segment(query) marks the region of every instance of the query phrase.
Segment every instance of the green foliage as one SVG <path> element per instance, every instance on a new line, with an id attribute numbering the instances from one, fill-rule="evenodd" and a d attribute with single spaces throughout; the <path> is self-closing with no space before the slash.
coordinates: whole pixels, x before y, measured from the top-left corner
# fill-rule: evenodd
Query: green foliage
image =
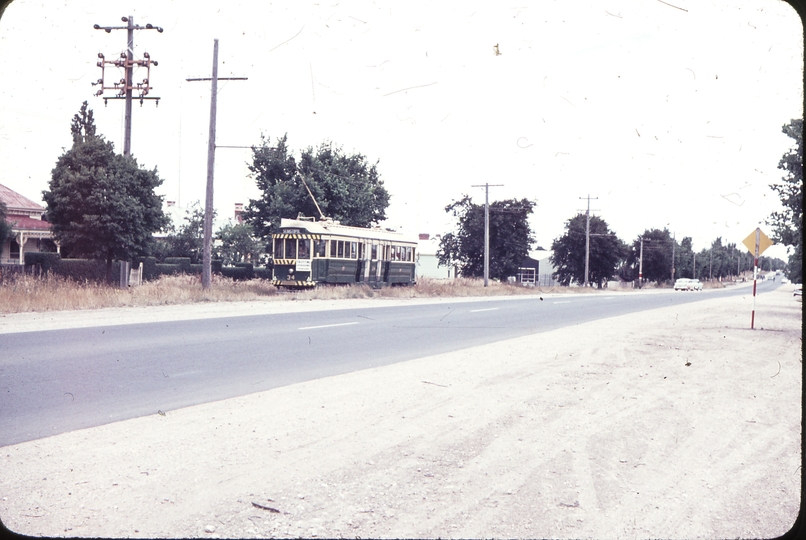
<path id="1" fill-rule="evenodd" d="M 58 273 L 58 269 L 61 264 L 61 257 L 58 253 L 42 252 L 26 252 L 24 255 L 24 264 L 26 267 L 37 266 L 42 273 L 46 273 L 51 272 Z"/>
<path id="2" fill-rule="evenodd" d="M 517 269 L 528 255 L 530 246 L 535 242 L 527 219 L 533 210 L 534 203 L 526 199 L 519 200 L 512 199 L 489 203 L 489 277 L 503 280 L 517 274 Z M 473 204 L 469 196 L 464 194 L 463 198 L 448 205 L 445 209 L 457 219 L 457 230 L 442 237 L 437 253 L 439 264 L 443 266 L 457 265 L 463 277 L 478 277 L 484 275 L 484 205 Z"/>
<path id="3" fill-rule="evenodd" d="M 247 223 L 240 224 L 226 223 L 216 234 L 216 239 L 220 241 L 220 245 L 216 245 L 216 250 L 217 256 L 223 260 L 225 264 L 229 264 L 250 261 L 257 261 L 259 256 L 264 251 L 264 244 L 257 239 L 253 227 Z"/>
<path id="4" fill-rule="evenodd" d="M 169 233 L 165 237 L 159 240 L 154 251 L 158 260 L 163 261 L 170 257 L 189 257 L 194 265 L 201 262 L 203 257 L 203 240 L 204 210 L 199 201 L 194 201 L 186 211 L 183 221 L 178 227 L 170 222 L 162 231 Z"/>
<path id="5" fill-rule="evenodd" d="M 5 204 L 0 200 L 0 250 L 2 250 L 2 247 L 7 239 L 11 236 L 12 230 L 12 225 L 6 221 L 7 217 L 7 208 Z"/>
<path id="6" fill-rule="evenodd" d="M 92 114 L 85 101 L 79 113 L 74 116 L 72 124 L 73 147 L 59 157 L 47 190 L 42 193 L 47 206 L 47 217 L 56 240 L 60 242 L 70 254 L 107 261 L 107 279 L 111 281 L 113 259 L 129 260 L 135 256 L 147 254 L 153 241 L 153 234 L 168 223 L 162 211 L 162 200 L 154 191 L 162 182 L 155 169 L 151 171 L 140 168 L 134 158 L 115 154 L 113 144 L 96 133 Z"/>
<path id="7" fill-rule="evenodd" d="M 639 276 L 639 271 L 642 267 L 644 281 L 656 281 L 659 285 L 664 281 L 671 279 L 672 271 L 672 260 L 673 250 L 677 253 L 677 245 L 670 232 L 664 228 L 663 230 L 657 229 L 646 230 L 633 241 L 626 258 L 626 266 L 631 269 L 630 275 L 636 280 Z M 641 240 L 643 236 L 643 262 L 641 265 Z"/>
<path id="8" fill-rule="evenodd" d="M 557 269 L 554 278 L 564 285 L 568 285 L 573 281 L 583 285 L 585 278 L 586 228 L 587 215 L 579 214 L 566 222 L 566 233 L 552 242 L 552 255 L 549 260 Z M 605 220 L 597 216 L 590 216 L 589 261 L 589 283 L 601 288 L 606 282 L 614 276 L 627 254 L 627 246 L 609 228 Z"/>
<path id="9" fill-rule="evenodd" d="M 783 126 L 782 131 L 796 142 L 793 147 L 782 157 L 777 167 L 785 172 L 781 182 L 770 186 L 779 196 L 784 207 L 783 211 L 773 212 L 767 222 L 773 226 L 773 240 L 794 248 L 790 255 L 788 273 L 791 280 L 798 282 L 802 282 L 803 238 L 802 222 L 803 214 L 803 119 L 795 119 Z"/>
<path id="10" fill-rule="evenodd" d="M 317 148 L 309 147 L 301 152 L 299 162 L 294 158 L 287 145 L 287 134 L 276 141 L 275 147 L 269 147 L 269 138 L 261 135 L 261 144 L 253 149 L 253 160 L 249 168 L 262 194 L 260 198 L 250 200 L 244 212 L 244 217 L 259 238 L 268 239 L 283 218 L 295 218 L 300 214 L 319 217 L 321 213 L 346 225 L 365 227 L 385 219 L 385 211 L 389 203 L 389 196 L 377 170 L 377 164 L 369 164 L 367 158 L 361 154 L 348 155 L 339 147 L 330 142 L 324 142 Z M 318 210 L 308 191 L 309 189 L 319 206 Z"/>

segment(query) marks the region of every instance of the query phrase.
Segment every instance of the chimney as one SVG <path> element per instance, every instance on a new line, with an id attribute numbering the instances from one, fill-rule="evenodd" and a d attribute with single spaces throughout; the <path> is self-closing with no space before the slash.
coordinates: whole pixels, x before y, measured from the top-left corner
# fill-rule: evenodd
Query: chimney
<path id="1" fill-rule="evenodd" d="M 427 233 L 420 233 L 419 236 L 419 240 L 428 240 L 430 239 L 430 235 Z"/>
<path id="2" fill-rule="evenodd" d="M 235 203 L 234 213 L 234 217 L 235 221 L 239 224 L 243 224 L 243 216 L 242 218 L 243 210 L 243 203 Z"/>

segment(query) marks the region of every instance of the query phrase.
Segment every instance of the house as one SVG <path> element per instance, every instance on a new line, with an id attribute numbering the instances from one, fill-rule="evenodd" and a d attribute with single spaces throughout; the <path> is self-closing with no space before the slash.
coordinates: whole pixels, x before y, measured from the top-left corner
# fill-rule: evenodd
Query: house
<path id="1" fill-rule="evenodd" d="M 515 282 L 528 286 L 550 287 L 560 285 L 552 276 L 556 269 L 551 263 L 549 259 L 552 255 L 551 251 L 539 249 L 540 250 L 530 251 L 528 255 L 521 263 L 518 270 L 518 274 L 515 278 Z"/>
<path id="2" fill-rule="evenodd" d="M 59 251 L 58 244 L 54 243 L 49 223 L 42 218 L 45 212 L 44 207 L 5 186 L 0 183 L 0 199 L 6 206 L 6 221 L 11 224 L 11 236 L 4 242 L 0 256 L 0 264 L 24 264 L 24 253 L 29 252 L 52 251 Z"/>
<path id="3" fill-rule="evenodd" d="M 441 237 L 440 235 L 436 235 L 432 238 L 428 233 L 419 233 L 417 253 L 416 275 L 419 277 L 426 277 L 436 279 L 452 279 L 456 274 L 455 268 L 440 266 L 436 255 Z"/>

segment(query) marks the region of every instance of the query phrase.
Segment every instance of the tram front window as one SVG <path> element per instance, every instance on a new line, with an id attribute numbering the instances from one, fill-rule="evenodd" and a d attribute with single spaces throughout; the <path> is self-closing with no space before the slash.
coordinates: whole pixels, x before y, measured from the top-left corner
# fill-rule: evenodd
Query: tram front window
<path id="1" fill-rule="evenodd" d="M 285 244 L 285 258 L 291 259 L 295 259 L 297 256 L 297 239 L 286 239 Z"/>
<path id="2" fill-rule="evenodd" d="M 299 250 L 298 257 L 300 259 L 306 259 L 310 258 L 310 239 L 300 239 L 298 246 L 298 252 Z"/>
<path id="3" fill-rule="evenodd" d="M 280 259 L 284 258 L 284 251 L 283 249 L 284 243 L 283 239 L 279 238 L 275 238 L 274 245 L 274 250 L 273 257 L 276 259 Z"/>

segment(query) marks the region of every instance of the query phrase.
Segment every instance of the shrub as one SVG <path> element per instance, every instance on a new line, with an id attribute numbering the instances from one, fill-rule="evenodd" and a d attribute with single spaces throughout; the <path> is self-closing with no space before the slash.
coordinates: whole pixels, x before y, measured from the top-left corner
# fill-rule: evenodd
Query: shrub
<path id="1" fill-rule="evenodd" d="M 60 265 L 62 260 L 60 254 L 47 252 L 29 252 L 24 254 L 24 264 L 26 268 L 36 266 L 41 273 L 47 273 L 50 271 L 56 271 Z"/>

